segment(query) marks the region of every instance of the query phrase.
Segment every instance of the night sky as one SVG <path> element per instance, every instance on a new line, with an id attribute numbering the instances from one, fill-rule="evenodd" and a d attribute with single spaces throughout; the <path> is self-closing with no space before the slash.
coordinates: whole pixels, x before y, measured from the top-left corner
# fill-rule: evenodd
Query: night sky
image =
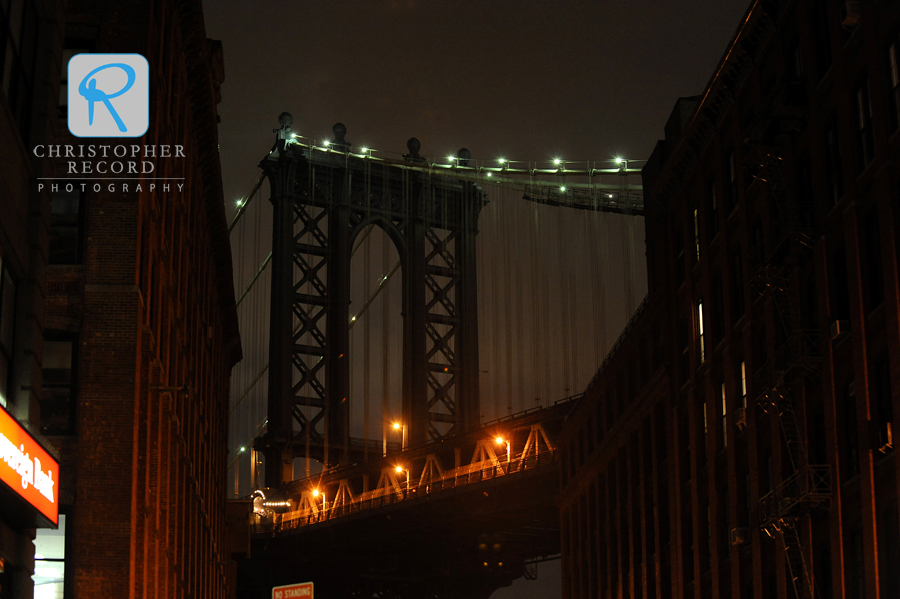
<path id="1" fill-rule="evenodd" d="M 258 173 L 257 164 L 271 146 L 279 112 L 288 111 L 294 116 L 294 132 L 330 140 L 332 123 L 343 121 L 354 144 L 401 153 L 409 136 L 420 139 L 423 155 L 445 156 L 465 145 L 476 159 L 545 160 L 560 157 L 569 160 L 603 160 L 618 156 L 647 159 L 677 98 L 702 92 L 748 5 L 741 1 L 533 2 L 431 2 L 391 0 L 332 2 L 206 0 L 203 5 L 208 36 L 223 42 L 225 65 L 219 133 L 226 203 L 230 206 L 247 191 Z M 521 582 L 492 596 L 500 598 L 559 597 L 559 562 L 540 564 L 538 582 Z"/>

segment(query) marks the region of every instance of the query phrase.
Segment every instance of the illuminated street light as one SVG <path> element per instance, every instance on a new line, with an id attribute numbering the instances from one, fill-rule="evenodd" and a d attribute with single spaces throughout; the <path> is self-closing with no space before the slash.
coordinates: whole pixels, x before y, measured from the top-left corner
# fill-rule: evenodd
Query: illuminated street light
<path id="1" fill-rule="evenodd" d="M 499 445 L 506 444 L 507 454 L 507 472 L 509 472 L 509 467 L 511 460 L 511 441 L 500 436 L 497 436 L 495 442 Z"/>
<path id="2" fill-rule="evenodd" d="M 410 471 L 402 466 L 398 464 L 395 468 L 396 473 L 401 473 L 406 472 L 406 484 L 407 494 L 409 491 L 410 475 Z"/>
<path id="3" fill-rule="evenodd" d="M 393 422 L 390 427 L 395 431 L 402 431 L 401 442 L 401 451 L 407 449 L 408 439 L 408 433 L 406 424 L 399 422 Z M 383 443 L 383 455 L 387 456 L 387 447 L 388 443 L 387 436 L 387 432 L 385 432 Z"/>
<path id="4" fill-rule="evenodd" d="M 553 162 L 555 165 L 559 165 L 561 162 L 562 161 L 558 158 L 555 158 L 553 161 Z"/>

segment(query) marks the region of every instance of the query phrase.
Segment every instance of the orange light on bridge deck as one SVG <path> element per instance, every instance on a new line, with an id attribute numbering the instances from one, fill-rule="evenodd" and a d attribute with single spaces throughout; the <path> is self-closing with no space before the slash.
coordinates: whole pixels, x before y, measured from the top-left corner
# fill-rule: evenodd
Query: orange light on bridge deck
<path id="1" fill-rule="evenodd" d="M 318 497 L 320 493 L 318 489 L 314 489 L 312 493 L 314 497 Z"/>
<path id="2" fill-rule="evenodd" d="M 497 437 L 495 440 L 498 445 L 500 445 L 504 443 L 506 441 L 501 437 Z"/>
<path id="3" fill-rule="evenodd" d="M 398 466 L 395 467 L 395 471 L 398 473 L 402 473 L 404 471 L 403 467 L 398 465 Z"/>
<path id="4" fill-rule="evenodd" d="M 401 428 L 401 424 L 397 422 L 392 423 L 393 429 L 398 430 Z"/>

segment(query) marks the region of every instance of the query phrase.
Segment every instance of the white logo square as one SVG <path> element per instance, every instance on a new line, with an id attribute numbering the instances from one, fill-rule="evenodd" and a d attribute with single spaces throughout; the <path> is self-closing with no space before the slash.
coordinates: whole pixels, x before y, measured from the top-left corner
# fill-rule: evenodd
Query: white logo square
<path id="1" fill-rule="evenodd" d="M 68 126 L 71 133 L 78 137 L 139 137 L 145 134 L 149 126 L 149 65 L 145 57 L 139 54 L 79 54 L 72 57 L 68 64 Z"/>

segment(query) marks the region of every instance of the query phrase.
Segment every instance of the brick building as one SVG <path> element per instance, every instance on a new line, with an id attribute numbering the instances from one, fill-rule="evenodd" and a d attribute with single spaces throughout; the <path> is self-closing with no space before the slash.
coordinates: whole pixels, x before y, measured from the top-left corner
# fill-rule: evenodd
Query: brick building
<path id="1" fill-rule="evenodd" d="M 78 2 L 71 0 L 61 21 L 61 66 L 77 53 L 140 53 L 150 66 L 150 128 L 141 138 L 89 139 L 72 137 L 67 128 L 67 73 L 61 72 L 53 143 L 62 148 L 57 159 L 49 144 L 38 151 L 49 157 L 53 172 L 50 213 L 40 430 L 60 452 L 61 519 L 59 532 L 37 536 L 36 588 L 46 597 L 228 597 L 232 591 L 225 527 L 227 404 L 230 370 L 241 355 L 233 295 L 231 261 L 218 155 L 216 108 L 224 75 L 220 43 L 206 39 L 200 1 Z M 65 146 L 109 144 L 111 160 L 117 145 L 131 146 L 140 143 L 139 161 L 153 166 L 141 181 L 116 179 L 124 175 L 102 174 L 99 155 L 76 175 L 91 179 L 83 189 L 65 159 Z"/>
<path id="2" fill-rule="evenodd" d="M 0 3 L 0 422 L 0 570 L 0 598 L 31 598 L 33 594 L 34 546 L 35 527 L 52 527 L 55 518 L 42 517 L 25 495 L 24 486 L 14 479 L 14 450 L 23 447 L 29 459 L 36 448 L 42 448 L 55 458 L 57 453 L 48 440 L 40 435 L 41 365 L 45 311 L 47 248 L 50 203 L 48 192 L 39 193 L 34 184 L 37 178 L 48 175 L 49 163 L 32 155 L 30 148 L 53 138 L 55 133 L 57 102 L 56 98 L 62 30 L 58 25 L 63 8 L 53 0 L 40 0 L 32 2 Z"/>
<path id="3" fill-rule="evenodd" d="M 753 1 L 703 94 L 679 100 L 644 171 L 649 296 L 594 379 L 563 433 L 562 494 L 563 597 L 890 598 L 900 595 L 897 467 L 894 416 L 900 413 L 900 296 L 898 274 L 900 231 L 900 4 L 883 0 L 856 1 Z"/>

